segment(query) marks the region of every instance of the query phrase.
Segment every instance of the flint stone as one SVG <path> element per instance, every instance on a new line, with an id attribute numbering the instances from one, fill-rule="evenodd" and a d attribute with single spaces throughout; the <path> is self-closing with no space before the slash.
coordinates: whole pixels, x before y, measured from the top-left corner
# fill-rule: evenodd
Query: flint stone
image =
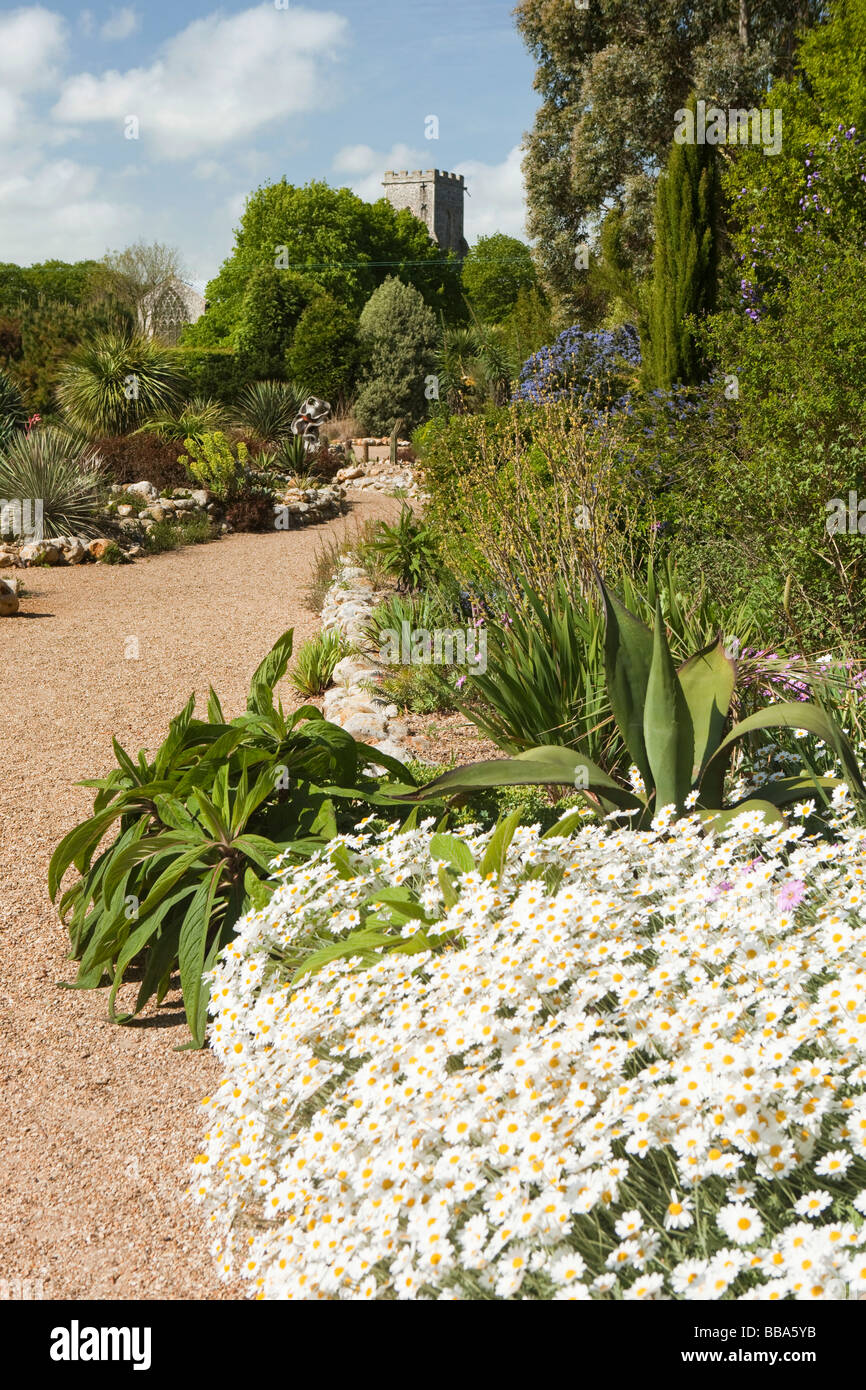
<path id="1" fill-rule="evenodd" d="M 26 564 L 45 563 L 56 566 L 60 561 L 61 557 L 59 549 L 52 543 L 46 541 L 30 542 L 21 547 L 20 554 L 21 561 Z"/>

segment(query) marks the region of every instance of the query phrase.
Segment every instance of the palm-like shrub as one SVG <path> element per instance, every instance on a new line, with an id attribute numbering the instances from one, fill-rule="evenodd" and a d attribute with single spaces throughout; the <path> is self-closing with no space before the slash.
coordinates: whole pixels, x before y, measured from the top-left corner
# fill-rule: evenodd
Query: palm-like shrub
<path id="1" fill-rule="evenodd" d="M 7 373 L 0 371 L 0 448 L 13 437 L 16 432 L 25 428 L 27 423 L 27 413 L 20 390 Z"/>
<path id="2" fill-rule="evenodd" d="M 222 403 L 212 399 L 195 396 L 183 404 L 180 408 L 155 415 L 140 426 L 136 433 L 152 434 L 165 441 L 182 440 L 191 437 L 200 442 L 204 434 L 217 431 L 225 427 L 229 419 L 228 411 Z"/>
<path id="3" fill-rule="evenodd" d="M 297 383 L 274 380 L 266 380 L 252 383 L 242 392 L 236 407 L 236 424 L 241 428 L 248 431 L 264 446 L 277 446 L 291 434 L 292 423 L 298 413 L 301 403 L 310 392 Z"/>
<path id="4" fill-rule="evenodd" d="M 62 371 L 56 394 L 63 413 L 69 422 L 92 435 L 112 436 L 132 431 L 150 417 L 170 411 L 179 402 L 184 380 L 176 364 L 176 356 L 171 350 L 140 336 L 122 333 L 106 333 L 74 349 Z"/>
<path id="5" fill-rule="evenodd" d="M 98 455 L 70 434 L 47 426 L 28 435 L 19 432 L 0 457 L 0 496 L 9 499 L 31 499 L 42 503 L 42 529 L 45 537 L 98 535 L 97 518 L 103 491 L 102 465 Z"/>

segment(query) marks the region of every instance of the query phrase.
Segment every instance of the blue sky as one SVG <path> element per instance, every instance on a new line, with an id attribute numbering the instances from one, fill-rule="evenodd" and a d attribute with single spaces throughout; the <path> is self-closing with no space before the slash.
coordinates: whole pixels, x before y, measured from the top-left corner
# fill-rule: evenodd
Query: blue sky
<path id="1" fill-rule="evenodd" d="M 289 0 L 214 5 L 205 0 L 154 0 L 146 7 L 138 0 L 130 4 L 47 4 L 0 7 L 0 260 L 27 264 L 53 256 L 72 261 L 141 240 L 166 242 L 181 249 L 191 281 L 203 285 L 231 249 L 232 235 L 247 194 L 262 183 L 285 176 L 298 185 L 316 177 L 352 188 L 365 198 L 379 197 L 385 169 L 441 168 L 465 174 L 467 240 L 498 230 L 525 236 L 519 144 L 534 117 L 533 64 L 514 27 L 510 4 L 494 0 L 335 0 L 334 4 Z M 426 138 L 429 115 L 438 118 L 438 139 Z"/>

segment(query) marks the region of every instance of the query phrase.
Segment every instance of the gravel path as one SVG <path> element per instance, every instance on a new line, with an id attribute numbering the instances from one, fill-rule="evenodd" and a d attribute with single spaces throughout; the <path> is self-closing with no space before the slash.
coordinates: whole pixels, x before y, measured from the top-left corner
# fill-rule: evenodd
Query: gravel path
<path id="1" fill-rule="evenodd" d="M 196 1215 L 181 1199 L 202 1128 L 201 1099 L 220 1078 L 213 1054 L 173 1051 L 187 1036 L 177 995 L 133 1027 L 116 1027 L 107 1022 L 107 992 L 58 989 L 57 981 L 74 979 L 75 967 L 66 957 L 66 938 L 45 889 L 48 859 L 60 837 L 90 811 L 90 792 L 73 784 L 112 767 L 111 734 L 132 752 L 158 746 L 170 718 L 195 689 L 202 711 L 210 682 L 220 695 L 227 718 L 243 711 L 249 676 L 279 634 L 294 625 L 297 644 L 316 630 L 317 616 L 303 597 L 318 548 L 329 538 L 353 533 L 357 521 L 396 513 L 394 500 L 371 496 L 355 503 L 350 517 L 295 532 L 236 536 L 124 566 L 26 570 L 21 615 L 0 621 L 0 1196 L 0 1279 L 41 1281 L 45 1299 L 236 1298 L 239 1292 L 218 1285 Z"/>

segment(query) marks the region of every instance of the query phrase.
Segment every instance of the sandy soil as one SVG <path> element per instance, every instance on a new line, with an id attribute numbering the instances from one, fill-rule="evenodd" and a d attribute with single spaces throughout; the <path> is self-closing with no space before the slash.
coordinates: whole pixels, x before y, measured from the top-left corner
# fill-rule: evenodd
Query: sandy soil
<path id="1" fill-rule="evenodd" d="M 189 1164 L 202 1130 L 201 1099 L 220 1078 L 213 1054 L 174 1051 L 187 1037 L 178 996 L 134 1026 L 116 1027 L 107 1021 L 107 991 L 69 991 L 56 982 L 74 979 L 75 965 L 66 958 L 66 937 L 47 895 L 46 872 L 51 852 L 63 834 L 89 813 L 92 794 L 74 782 L 104 773 L 112 767 L 111 734 L 132 752 L 158 746 L 170 718 L 195 690 L 202 708 L 212 682 L 229 718 L 243 710 L 249 676 L 278 635 L 294 625 L 297 644 L 316 630 L 318 618 L 303 595 L 319 548 L 330 537 L 352 534 L 358 521 L 396 514 L 394 500 L 368 496 L 354 504 L 352 516 L 287 534 L 239 535 L 124 566 L 26 570 L 20 615 L 0 621 L 0 1198 L 0 1278 L 40 1281 L 45 1299 L 202 1299 L 240 1296 L 218 1284 L 195 1211 L 183 1199 Z"/>

